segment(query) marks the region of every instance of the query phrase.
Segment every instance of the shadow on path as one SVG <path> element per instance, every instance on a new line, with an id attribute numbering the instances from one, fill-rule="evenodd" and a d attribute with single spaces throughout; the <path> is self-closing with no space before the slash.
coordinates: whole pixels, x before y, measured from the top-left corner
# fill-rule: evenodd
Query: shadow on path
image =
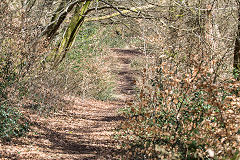
<path id="1" fill-rule="evenodd" d="M 123 49 L 113 48 L 115 49 L 110 49 L 115 53 L 115 57 L 117 60 L 117 65 L 118 67 L 114 69 L 114 73 L 117 74 L 118 82 L 118 86 L 117 91 L 123 101 L 132 101 L 133 97 L 133 96 L 135 93 L 136 76 L 138 73 L 138 71 L 132 69 L 131 67 L 131 63 L 134 58 L 138 56 L 143 56 L 143 54 L 142 52 L 135 49 Z"/>
<path id="2" fill-rule="evenodd" d="M 111 49 L 113 53 L 116 63 L 112 70 L 116 75 L 118 79 L 118 86 L 117 91 L 121 98 L 117 99 L 116 101 L 104 102 L 93 100 L 83 100 L 78 97 L 66 97 L 65 100 L 72 102 L 62 110 L 48 118 L 40 116 L 36 114 L 29 115 L 33 125 L 34 132 L 32 132 L 25 138 L 21 138 L 14 141 L 10 144 L 6 145 L 4 149 L 0 149 L 0 158 L 14 159 L 19 160 L 31 159 L 38 160 L 46 159 L 47 160 L 90 160 L 97 159 L 102 160 L 107 159 L 111 160 L 120 159 L 115 156 L 121 154 L 118 146 L 118 142 L 113 139 L 115 128 L 125 119 L 117 114 L 117 111 L 125 105 L 125 102 L 132 99 L 135 92 L 135 81 L 136 71 L 131 69 L 131 62 L 134 57 L 143 55 L 140 51 L 129 49 Z"/>
<path id="3" fill-rule="evenodd" d="M 114 52 L 123 54 L 131 56 L 138 56 L 143 55 L 143 52 L 139 51 L 136 49 L 127 49 L 113 48 L 112 51 L 114 51 Z"/>

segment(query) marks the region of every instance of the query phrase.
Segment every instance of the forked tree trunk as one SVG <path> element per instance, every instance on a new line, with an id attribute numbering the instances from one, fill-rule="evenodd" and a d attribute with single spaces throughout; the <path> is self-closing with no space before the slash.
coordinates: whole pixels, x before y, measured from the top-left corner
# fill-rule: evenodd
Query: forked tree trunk
<path id="1" fill-rule="evenodd" d="M 46 36 L 50 39 L 54 39 L 53 38 L 58 29 L 65 19 L 67 15 L 73 8 L 77 3 L 70 3 L 69 6 L 66 6 L 69 1 L 70 0 L 62 0 L 59 6 L 58 5 L 58 9 L 55 12 L 51 20 L 51 22 L 43 32 L 42 35 L 48 35 Z"/>
<path id="2" fill-rule="evenodd" d="M 236 38 L 235 42 L 234 51 L 234 61 L 233 65 L 235 72 L 236 74 L 236 72 L 239 73 L 240 71 L 240 2 L 238 1 L 237 0 L 238 10 L 238 25 Z M 240 76 L 237 77 L 240 78 Z"/>
<path id="3" fill-rule="evenodd" d="M 78 3 L 78 4 L 75 9 L 75 12 L 72 17 L 70 23 L 65 31 L 62 39 L 59 44 L 59 46 L 55 55 L 54 63 L 54 67 L 58 66 L 66 56 L 67 52 L 71 48 L 73 44 L 77 34 L 84 21 L 85 17 L 87 13 L 87 10 L 90 5 L 92 1 L 93 0 L 88 0 Z"/>

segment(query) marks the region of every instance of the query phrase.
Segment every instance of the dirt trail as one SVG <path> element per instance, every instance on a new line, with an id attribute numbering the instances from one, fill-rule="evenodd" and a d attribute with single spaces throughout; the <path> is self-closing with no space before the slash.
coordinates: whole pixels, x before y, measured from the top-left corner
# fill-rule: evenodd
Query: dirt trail
<path id="1" fill-rule="evenodd" d="M 112 49 L 113 57 L 117 62 L 112 70 L 112 72 L 116 74 L 118 79 L 117 100 L 112 102 L 104 102 L 93 100 L 85 100 L 75 97 L 68 97 L 65 99 L 73 102 L 73 103 L 60 112 L 59 112 L 48 118 L 40 117 L 37 115 L 31 115 L 31 120 L 35 123 L 34 128 L 35 132 L 31 132 L 27 137 L 18 139 L 8 144 L 0 144 L 0 159 L 46 160 L 80 160 L 103 159 L 107 159 L 111 160 L 115 159 L 113 154 L 118 154 L 118 144 L 112 137 L 114 133 L 114 128 L 119 124 L 122 119 L 123 118 L 117 115 L 117 110 L 124 106 L 124 102 L 131 100 L 134 92 L 134 75 L 135 71 L 131 70 L 130 66 L 131 60 L 134 56 L 137 56 L 141 53 L 134 50 Z"/>
<path id="2" fill-rule="evenodd" d="M 117 99 L 121 101 L 121 100 L 125 102 L 130 101 L 133 99 L 133 96 L 135 92 L 135 84 L 136 80 L 135 78 L 139 71 L 133 70 L 131 67 L 131 62 L 134 57 L 143 55 L 141 54 L 143 53 L 136 50 L 126 49 L 113 49 L 111 50 L 115 52 L 115 56 L 113 56 L 117 61 L 118 62 L 116 66 L 113 70 L 114 73 L 117 74 L 118 79 L 117 98 Z"/>

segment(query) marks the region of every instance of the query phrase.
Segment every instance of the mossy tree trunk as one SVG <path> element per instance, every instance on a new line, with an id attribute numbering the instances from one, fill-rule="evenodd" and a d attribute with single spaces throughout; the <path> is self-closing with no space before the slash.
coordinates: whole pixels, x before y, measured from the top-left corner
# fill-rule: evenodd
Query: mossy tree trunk
<path id="1" fill-rule="evenodd" d="M 127 14 L 133 12 L 137 13 L 138 11 L 146 9 L 155 7 L 152 5 L 150 5 L 138 7 L 133 7 L 129 9 L 123 10 L 121 10 L 121 13 L 117 12 L 109 15 L 97 17 L 92 17 L 87 19 L 85 18 L 88 13 L 94 9 L 89 9 L 90 4 L 95 1 L 91 0 L 83 0 L 75 1 L 71 2 L 70 0 L 62 0 L 58 8 L 55 13 L 52 17 L 51 22 L 42 33 L 41 36 L 44 35 L 48 37 L 50 41 L 51 40 L 53 39 L 61 24 L 62 24 L 66 17 L 69 12 L 70 12 L 75 8 L 74 12 L 66 29 L 61 40 L 60 41 L 57 48 L 53 53 L 54 59 L 54 67 L 58 66 L 66 56 L 67 53 L 71 48 L 78 33 L 83 23 L 83 22 L 90 21 L 98 21 L 111 18 L 123 14 Z M 100 9 L 104 9 L 109 7 L 103 7 Z"/>
<path id="2" fill-rule="evenodd" d="M 54 14 L 51 20 L 52 23 L 49 25 L 47 29 L 45 34 L 51 39 L 52 39 L 56 32 L 59 28 L 62 23 L 66 17 L 69 11 L 70 12 L 74 6 L 74 5 L 69 6 L 68 11 L 63 13 L 64 7 L 65 9 L 67 2 L 70 0 L 62 0 L 58 8 Z"/>
<path id="3" fill-rule="evenodd" d="M 46 28 L 43 32 L 42 35 L 46 35 L 50 40 L 53 39 L 60 26 L 63 22 L 67 16 L 68 13 L 71 12 L 71 11 L 77 3 L 76 2 L 74 3 L 70 3 L 70 0 L 62 0 L 59 5 L 56 11 L 55 12 L 52 17 L 51 22 Z"/>
<path id="4" fill-rule="evenodd" d="M 87 10 L 90 5 L 92 1 L 93 0 L 87 0 L 83 2 L 79 2 L 76 6 L 75 11 L 71 19 L 70 23 L 64 33 L 62 40 L 60 41 L 58 49 L 55 56 L 54 62 L 54 66 L 56 66 L 65 58 L 67 51 L 71 48 L 73 44 L 77 34 L 83 23 L 86 15 L 87 14 Z"/>

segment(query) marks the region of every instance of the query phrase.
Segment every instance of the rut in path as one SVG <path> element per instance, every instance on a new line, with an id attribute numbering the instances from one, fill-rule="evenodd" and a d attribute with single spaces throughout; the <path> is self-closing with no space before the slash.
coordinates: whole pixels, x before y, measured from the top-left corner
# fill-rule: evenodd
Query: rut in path
<path id="1" fill-rule="evenodd" d="M 118 144 L 112 137 L 114 133 L 114 128 L 119 124 L 122 119 L 123 118 L 117 115 L 117 110 L 124 106 L 124 102 L 131 100 L 134 93 L 134 81 L 135 71 L 130 68 L 131 59 L 135 56 L 139 56 L 141 53 L 134 50 L 112 49 L 110 50 L 114 53 L 112 58 L 117 62 L 112 69 L 112 72 L 116 74 L 118 79 L 117 97 L 117 101 L 108 102 L 104 102 L 93 100 L 82 100 L 81 98 L 73 97 L 67 97 L 66 100 L 72 101 L 73 105 L 68 106 L 62 111 L 57 113 L 53 116 L 48 118 L 40 117 L 37 115 L 30 115 L 31 120 L 35 123 L 34 129 L 38 133 L 32 132 L 26 137 L 16 140 L 11 143 L 5 144 L 0 146 L 0 159 L 20 159 L 27 160 L 25 159 L 42 160 L 74 160 L 109 159 L 114 160 L 114 154 L 120 154 L 118 148 Z"/>

